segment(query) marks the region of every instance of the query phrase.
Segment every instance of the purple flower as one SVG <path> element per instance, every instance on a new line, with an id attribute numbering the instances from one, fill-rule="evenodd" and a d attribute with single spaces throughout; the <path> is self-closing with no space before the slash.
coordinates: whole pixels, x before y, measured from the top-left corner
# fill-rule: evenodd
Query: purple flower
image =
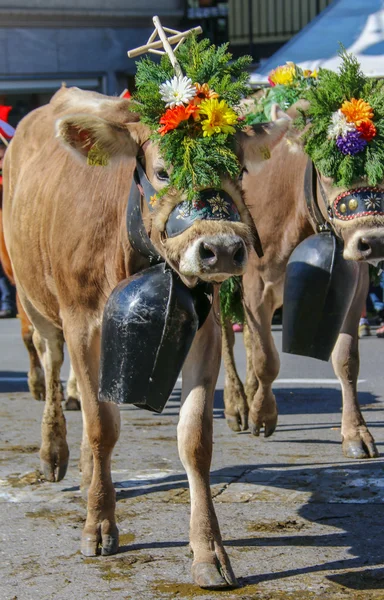
<path id="1" fill-rule="evenodd" d="M 363 139 L 359 131 L 356 130 L 347 132 L 345 136 L 339 136 L 336 141 L 336 144 L 339 150 L 345 155 L 354 155 L 360 152 L 364 149 L 367 144 L 367 141 Z"/>

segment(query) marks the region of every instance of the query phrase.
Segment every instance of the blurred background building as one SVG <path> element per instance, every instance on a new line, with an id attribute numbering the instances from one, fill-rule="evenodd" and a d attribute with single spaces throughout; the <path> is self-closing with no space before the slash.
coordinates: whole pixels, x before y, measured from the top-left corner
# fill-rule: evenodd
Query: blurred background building
<path id="1" fill-rule="evenodd" d="M 30 110 L 47 102 L 64 80 L 68 84 L 116 95 L 126 87 L 133 89 L 134 61 L 127 58 L 127 50 L 145 43 L 152 30 L 151 17 L 156 13 L 168 27 L 188 28 L 201 23 L 205 34 L 215 43 L 230 42 L 231 50 L 234 54 L 251 53 L 255 63 L 269 56 L 329 4 L 332 0 L 91 0 L 0 0 L 0 104 L 10 104 L 14 107 L 9 122 L 14 125 Z"/>

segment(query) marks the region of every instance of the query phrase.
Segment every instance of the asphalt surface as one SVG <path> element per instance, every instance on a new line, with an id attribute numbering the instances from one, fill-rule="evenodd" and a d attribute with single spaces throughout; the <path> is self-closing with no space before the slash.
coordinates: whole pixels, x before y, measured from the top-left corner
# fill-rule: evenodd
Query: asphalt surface
<path id="1" fill-rule="evenodd" d="M 177 454 L 176 438 L 179 392 L 177 388 L 161 416 L 130 408 L 122 408 L 122 434 L 114 455 L 113 474 L 118 497 L 117 507 L 122 549 L 117 556 L 84 559 L 79 552 L 79 541 L 86 508 L 80 494 L 78 466 L 81 431 L 81 413 L 66 413 L 71 456 L 67 476 L 62 482 L 51 484 L 40 481 L 38 452 L 43 404 L 31 399 L 26 386 L 27 357 L 20 338 L 17 320 L 0 321 L 0 562 L 0 600 L 69 600 L 81 598 L 100 599 L 215 598 L 272 600 L 351 599 L 384 600 L 384 535 L 383 531 L 384 471 L 383 459 L 352 461 L 342 457 L 340 439 L 340 389 L 330 364 L 281 354 L 282 368 L 275 388 L 279 409 L 279 424 L 275 435 L 268 439 L 252 437 L 247 431 L 237 435 L 228 429 L 222 411 L 223 372 L 220 376 L 215 399 L 214 454 L 212 469 L 212 490 L 224 540 L 241 588 L 224 592 L 206 592 L 193 586 L 190 574 L 191 559 L 188 549 L 189 498 L 186 478 Z M 364 414 L 382 455 L 384 439 L 384 376 L 383 359 L 384 341 L 372 337 L 361 342 L 360 399 Z M 244 376 L 245 364 L 241 333 L 237 335 L 236 354 L 240 374 Z M 274 333 L 279 349 L 282 341 L 279 326 Z M 65 362 L 63 380 L 69 372 Z"/>

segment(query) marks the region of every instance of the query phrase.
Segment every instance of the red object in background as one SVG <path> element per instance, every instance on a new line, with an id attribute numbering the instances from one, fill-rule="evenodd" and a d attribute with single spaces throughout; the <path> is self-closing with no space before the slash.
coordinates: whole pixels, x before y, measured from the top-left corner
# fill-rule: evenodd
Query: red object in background
<path id="1" fill-rule="evenodd" d="M 15 130 L 10 124 L 9 126 L 8 120 L 9 114 L 12 109 L 12 106 L 0 105 L 0 132 L 5 139 L 9 140 L 14 136 Z"/>
<path id="2" fill-rule="evenodd" d="M 12 106 L 10 106 L 0 105 L 0 119 L 6 122 L 8 122 L 8 120 L 9 114 L 12 109 Z"/>
<path id="3" fill-rule="evenodd" d="M 126 90 L 123 95 L 122 97 L 128 99 L 132 98 L 131 97 L 131 92 L 130 94 L 129 90 Z"/>

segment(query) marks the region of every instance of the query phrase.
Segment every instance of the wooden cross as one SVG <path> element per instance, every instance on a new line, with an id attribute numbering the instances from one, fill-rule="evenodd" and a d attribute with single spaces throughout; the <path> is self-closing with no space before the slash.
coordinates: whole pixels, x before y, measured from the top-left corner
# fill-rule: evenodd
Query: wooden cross
<path id="1" fill-rule="evenodd" d="M 9 145 L 9 143 L 7 139 L 0 133 L 0 139 L 7 148 Z"/>
<path id="2" fill-rule="evenodd" d="M 172 45 L 176 44 L 175 51 L 179 47 L 188 36 L 194 33 L 198 34 L 202 32 L 202 28 L 199 26 L 183 32 L 163 27 L 158 16 L 154 16 L 153 21 L 155 29 L 149 38 L 147 44 L 128 51 L 128 57 L 131 58 L 135 57 L 147 52 L 163 55 L 163 54 L 167 53 L 177 76 L 182 76 L 183 74 L 180 66 L 175 56 Z M 174 34 L 168 38 L 167 34 Z M 159 40 L 155 41 L 157 36 L 159 36 Z"/>

